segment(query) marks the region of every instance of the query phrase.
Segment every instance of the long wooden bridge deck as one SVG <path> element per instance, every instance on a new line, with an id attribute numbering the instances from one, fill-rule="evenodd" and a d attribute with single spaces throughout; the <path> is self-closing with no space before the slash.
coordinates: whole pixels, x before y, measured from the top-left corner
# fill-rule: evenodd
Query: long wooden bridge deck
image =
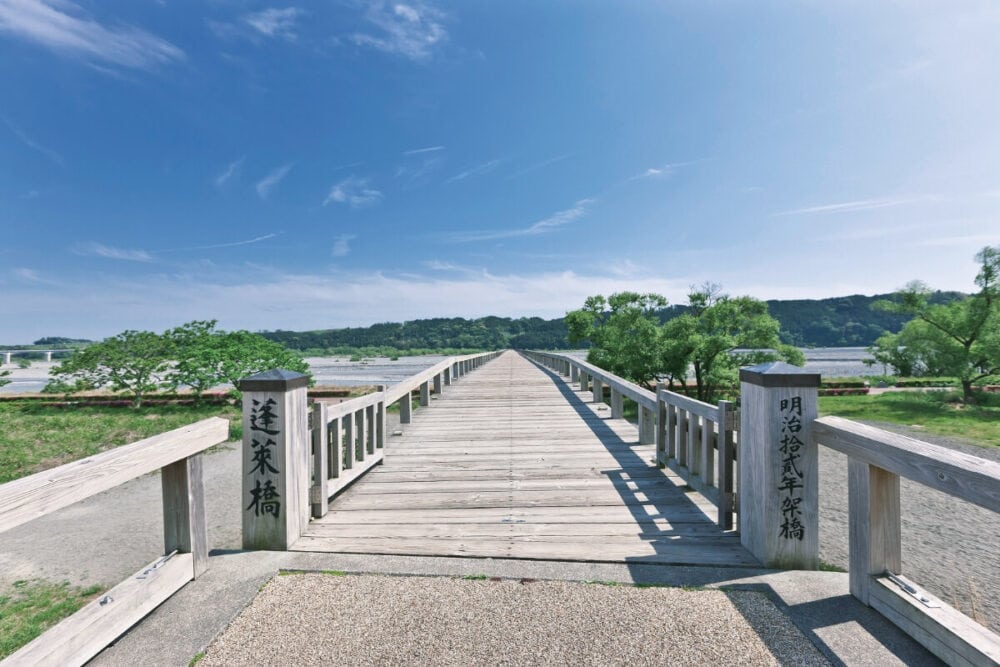
<path id="1" fill-rule="evenodd" d="M 741 566 L 755 566 L 759 563 L 740 545 L 738 535 L 721 531 L 712 519 L 717 509 L 670 472 L 654 466 L 654 445 L 639 445 L 636 426 L 622 419 L 611 419 L 607 405 L 593 403 L 591 392 L 578 392 L 554 375 L 514 352 L 508 352 L 447 388 L 427 409 L 417 411 L 403 433 L 387 439 L 384 462 L 333 501 L 325 518 L 314 520 L 292 548 L 300 551 Z"/>

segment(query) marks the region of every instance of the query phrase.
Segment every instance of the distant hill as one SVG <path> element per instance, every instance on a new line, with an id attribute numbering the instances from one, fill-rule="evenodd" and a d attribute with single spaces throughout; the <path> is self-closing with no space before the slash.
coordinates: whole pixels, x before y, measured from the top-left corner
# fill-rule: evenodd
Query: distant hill
<path id="1" fill-rule="evenodd" d="M 507 347 L 523 349 L 569 349 L 564 319 L 545 320 L 537 317 L 513 318 L 491 316 L 477 319 L 451 318 L 423 319 L 400 323 L 380 323 L 372 326 L 299 332 L 280 330 L 261 334 L 297 350 L 319 352 L 336 348 L 380 347 L 401 350 L 454 348 L 475 349 L 494 349 Z M 894 298 L 891 294 L 871 296 L 856 295 L 818 300 L 772 300 L 767 302 L 771 313 L 781 324 L 781 337 L 784 342 L 805 347 L 869 346 L 885 331 L 897 332 L 908 318 L 874 310 L 871 306 L 875 301 Z M 936 292 L 932 301 L 946 302 L 965 296 L 957 292 Z M 665 321 L 686 312 L 686 306 L 671 306 L 662 312 Z"/>

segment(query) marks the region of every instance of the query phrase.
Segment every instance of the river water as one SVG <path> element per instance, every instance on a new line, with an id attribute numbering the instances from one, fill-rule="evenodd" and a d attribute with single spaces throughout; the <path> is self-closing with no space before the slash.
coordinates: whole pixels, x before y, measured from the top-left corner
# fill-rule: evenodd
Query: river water
<path id="1" fill-rule="evenodd" d="M 447 358 L 439 355 L 401 357 L 397 360 L 381 357 L 352 362 L 349 357 L 311 357 L 306 359 L 318 385 L 348 386 L 394 384 Z M 804 349 L 806 360 L 805 368 L 819 373 L 825 377 L 861 376 L 882 373 L 882 369 L 879 365 L 868 367 L 861 361 L 868 356 L 864 347 L 844 347 L 840 348 L 820 348 Z M 13 365 L 4 366 L 2 370 L 11 370 L 10 384 L 0 388 L 0 394 L 39 392 L 48 381 L 49 371 L 56 363 L 33 362 L 29 368 L 21 369 Z M 572 356 L 586 358 L 586 350 L 569 351 Z"/>

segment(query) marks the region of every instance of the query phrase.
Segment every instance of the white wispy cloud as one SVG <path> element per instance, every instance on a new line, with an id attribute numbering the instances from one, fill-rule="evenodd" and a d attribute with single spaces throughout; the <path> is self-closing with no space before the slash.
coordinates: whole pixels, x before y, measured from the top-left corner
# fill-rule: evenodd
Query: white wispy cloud
<path id="1" fill-rule="evenodd" d="M 222 173 L 219 174 L 215 179 L 216 186 L 221 188 L 234 177 L 238 175 L 241 170 L 245 160 L 245 157 L 231 162 Z"/>
<path id="2" fill-rule="evenodd" d="M 39 284 L 52 284 L 51 281 L 45 279 L 41 273 L 36 270 L 28 268 L 21 267 L 19 268 L 14 268 L 12 272 L 19 279 L 25 282 Z"/>
<path id="3" fill-rule="evenodd" d="M 650 167 L 630 177 L 628 180 L 645 179 L 667 177 L 673 175 L 679 168 L 696 164 L 705 161 L 702 159 L 670 163 L 658 166 Z"/>
<path id="4" fill-rule="evenodd" d="M 87 256 L 95 256 L 110 259 L 143 262 L 149 262 L 153 261 L 152 255 L 145 250 L 137 249 L 126 249 L 109 246 L 96 242 L 76 244 L 73 249 L 76 254 Z"/>
<path id="5" fill-rule="evenodd" d="M 244 240 L 220 243 L 207 245 L 159 250 L 156 252 L 174 252 L 219 249 L 249 245 L 259 243 L 280 236 L 282 232 L 276 232 Z"/>
<path id="6" fill-rule="evenodd" d="M 283 9 L 271 8 L 245 15 L 241 18 L 242 22 L 249 26 L 262 35 L 269 37 L 279 37 L 291 41 L 296 40 L 295 26 L 297 19 L 304 13 L 300 9 L 293 7 L 288 7 Z"/>
<path id="7" fill-rule="evenodd" d="M 378 203 L 382 198 L 382 193 L 374 188 L 369 187 L 367 179 L 357 178 L 353 175 L 332 186 L 330 191 L 321 206 L 325 206 L 333 202 L 349 204 L 352 208 L 357 208 Z"/>
<path id="8" fill-rule="evenodd" d="M 425 3 L 417 2 L 409 3 L 377 1 L 371 4 L 366 14 L 367 20 L 380 30 L 378 34 L 357 33 L 349 38 L 356 44 L 373 48 L 390 54 L 401 55 L 412 60 L 425 60 L 431 56 L 434 49 L 446 40 L 447 32 L 443 24 L 446 17 L 442 11 Z"/>
<path id="9" fill-rule="evenodd" d="M 292 168 L 294 164 L 290 163 L 275 169 L 262 179 L 255 185 L 256 192 L 261 199 L 266 199 L 269 195 L 271 190 L 284 179 Z"/>
<path id="10" fill-rule="evenodd" d="M 535 171 L 556 163 L 566 159 L 571 156 L 567 154 L 565 155 L 561 155 L 529 166 L 506 177 L 506 180 L 510 180 Z"/>
<path id="11" fill-rule="evenodd" d="M 27 135 L 22 129 L 10 121 L 5 116 L 0 116 L 0 118 L 16 138 L 25 145 L 43 155 L 51 161 L 59 166 L 65 166 L 64 160 L 60 154 L 40 144 Z"/>
<path id="12" fill-rule="evenodd" d="M 401 153 L 404 155 L 413 155 L 434 152 L 440 151 L 445 149 L 445 146 L 441 145 L 437 145 L 439 146 L 434 146 L 423 148 L 408 150 Z"/>
<path id="13" fill-rule="evenodd" d="M 452 242 L 472 242 L 531 236 L 552 232 L 573 222 L 585 215 L 597 199 L 586 198 L 577 201 L 572 207 L 555 213 L 526 227 L 503 230 L 490 230 L 466 232 L 456 234 L 451 237 Z"/>
<path id="14" fill-rule="evenodd" d="M 776 216 L 804 215 L 813 214 L 853 212 L 872 210 L 903 205 L 920 201 L 919 198 L 908 197 L 906 198 L 890 198 L 859 200 L 846 202 L 805 207 L 784 211 L 774 214 Z"/>
<path id="15" fill-rule="evenodd" d="M 500 164 L 500 160 L 491 160 L 468 169 L 447 179 L 444 183 L 451 183 L 467 179 L 468 178 L 483 175 L 492 171 Z"/>
<path id="16" fill-rule="evenodd" d="M 351 252 L 350 243 L 351 241 L 357 238 L 356 235 L 341 235 L 334 240 L 334 244 L 331 250 L 331 256 L 336 258 L 345 257 Z"/>
<path id="17" fill-rule="evenodd" d="M 145 69 L 182 60 L 186 57 L 183 51 L 169 42 L 137 27 L 125 25 L 108 27 L 90 18 L 80 6 L 66 0 L 0 0 L 0 30 L 38 44 L 62 54 L 80 58 L 91 63 L 102 63 L 137 69 Z"/>

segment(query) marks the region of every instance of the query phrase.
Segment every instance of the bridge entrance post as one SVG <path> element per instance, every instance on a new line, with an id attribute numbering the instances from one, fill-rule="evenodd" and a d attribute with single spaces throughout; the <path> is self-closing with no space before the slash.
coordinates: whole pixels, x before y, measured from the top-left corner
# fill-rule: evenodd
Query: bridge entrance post
<path id="1" fill-rule="evenodd" d="M 740 498 L 739 521 L 742 544 L 767 568 L 816 569 L 818 562 L 818 451 L 811 434 L 813 421 L 817 418 L 817 400 L 820 375 L 783 362 L 774 362 L 740 369 L 741 399 L 739 467 L 739 488 Z"/>
<path id="2" fill-rule="evenodd" d="M 245 378 L 238 383 L 243 395 L 242 520 L 243 548 L 251 550 L 287 550 L 300 536 L 307 526 L 310 512 L 309 488 L 311 484 L 310 458 L 311 446 L 308 427 L 307 394 L 308 376 L 287 370 L 272 370 Z"/>

